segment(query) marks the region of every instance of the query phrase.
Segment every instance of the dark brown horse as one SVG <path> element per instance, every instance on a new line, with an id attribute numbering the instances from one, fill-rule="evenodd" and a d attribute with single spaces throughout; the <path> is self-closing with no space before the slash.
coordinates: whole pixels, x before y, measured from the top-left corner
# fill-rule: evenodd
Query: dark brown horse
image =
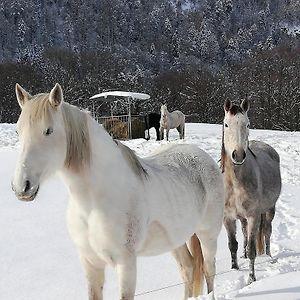
<path id="1" fill-rule="evenodd" d="M 153 127 L 155 128 L 156 132 L 156 139 L 157 141 L 160 140 L 160 135 L 159 131 L 160 125 L 160 118 L 161 118 L 160 114 L 156 113 L 150 113 L 146 115 L 145 116 L 145 130 L 148 130 L 148 135 L 146 139 L 149 140 L 150 138 L 150 134 L 149 129 Z"/>

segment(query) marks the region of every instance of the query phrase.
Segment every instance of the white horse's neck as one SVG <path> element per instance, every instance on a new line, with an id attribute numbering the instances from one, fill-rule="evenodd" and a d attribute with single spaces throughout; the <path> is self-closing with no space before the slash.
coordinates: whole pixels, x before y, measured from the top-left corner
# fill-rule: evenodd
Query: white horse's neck
<path id="1" fill-rule="evenodd" d="M 122 171 L 124 168 L 124 162 L 121 158 L 121 153 L 117 145 L 103 128 L 103 127 L 90 117 L 88 117 L 87 124 L 89 132 L 90 142 L 90 163 L 82 168 L 79 172 L 73 171 L 72 169 L 64 168 L 59 172 L 63 180 L 67 186 L 73 199 L 85 199 L 92 198 L 90 191 L 98 190 L 98 194 L 101 193 L 105 194 L 106 190 L 114 185 L 113 181 L 118 182 L 118 175 L 122 176 Z"/>

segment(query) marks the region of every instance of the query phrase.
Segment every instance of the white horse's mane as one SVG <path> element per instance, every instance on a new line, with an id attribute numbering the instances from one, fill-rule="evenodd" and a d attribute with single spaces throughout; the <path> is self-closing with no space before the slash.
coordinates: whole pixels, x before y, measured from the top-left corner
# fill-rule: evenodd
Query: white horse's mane
<path id="1" fill-rule="evenodd" d="M 128 163 L 130 167 L 131 167 L 135 174 L 142 178 L 147 176 L 148 175 L 146 170 L 145 169 L 142 165 L 138 157 L 135 153 L 135 152 L 125 145 L 120 142 L 116 140 L 115 141 L 119 148 L 124 158 Z"/>
<path id="2" fill-rule="evenodd" d="M 87 124 L 87 120 L 88 114 L 69 104 L 63 101 L 62 106 L 62 112 L 64 120 L 65 127 L 67 140 L 67 152 L 65 162 L 65 166 L 75 171 L 79 171 L 84 165 L 88 165 L 90 162 L 90 155 L 91 157 L 90 148 L 90 140 L 88 128 Z"/>

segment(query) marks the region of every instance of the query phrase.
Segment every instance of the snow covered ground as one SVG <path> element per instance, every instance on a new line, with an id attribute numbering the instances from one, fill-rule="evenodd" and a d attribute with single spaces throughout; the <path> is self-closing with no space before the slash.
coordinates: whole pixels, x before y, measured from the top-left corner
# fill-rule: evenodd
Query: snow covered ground
<path id="1" fill-rule="evenodd" d="M 61 181 L 57 178 L 51 179 L 43 186 L 37 199 L 30 203 L 24 203 L 16 199 L 9 186 L 17 156 L 18 146 L 15 125 L 0 124 L 0 202 L 0 300 L 80 300 L 87 299 L 86 284 L 76 251 L 68 235 L 65 222 L 65 214 L 67 202 L 67 192 Z M 241 270 L 230 270 L 230 258 L 225 231 L 222 230 L 219 240 L 217 258 L 217 273 L 215 285 L 216 299 L 261 299 L 265 300 L 300 299 L 300 159 L 300 132 L 288 132 L 257 130 L 251 130 L 251 139 L 259 139 L 271 144 L 280 153 L 283 188 L 277 207 L 276 215 L 273 224 L 273 233 L 271 247 L 275 261 L 266 256 L 258 257 L 256 263 L 257 281 L 249 286 L 245 285 L 248 274 L 248 261 L 239 258 Z M 155 257 L 139 258 L 138 265 L 137 299 L 151 300 L 155 299 L 168 300 L 182 299 L 183 285 L 173 258 L 168 254 Z M 198 124 L 187 124 L 185 141 L 180 141 L 176 131 L 171 131 L 170 143 L 193 143 L 207 151 L 215 160 L 219 159 L 221 140 L 221 129 L 220 125 Z M 154 138 L 155 134 L 151 131 L 152 139 L 148 142 L 141 139 L 125 142 L 141 156 L 145 156 L 167 142 L 156 142 Z M 104 300 L 118 300 L 117 281 L 115 271 L 109 268 L 106 274 L 106 283 L 104 291 Z M 208 295 L 198 299 L 209 299 Z M 242 241 L 239 231 L 239 241 Z"/>

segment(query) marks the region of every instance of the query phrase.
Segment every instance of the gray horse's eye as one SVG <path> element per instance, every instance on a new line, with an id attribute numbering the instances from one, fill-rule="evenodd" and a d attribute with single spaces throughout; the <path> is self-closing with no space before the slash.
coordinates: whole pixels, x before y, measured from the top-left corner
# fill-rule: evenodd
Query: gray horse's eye
<path id="1" fill-rule="evenodd" d="M 247 128 L 250 128 L 250 124 L 247 124 Z"/>
<path id="2" fill-rule="evenodd" d="M 44 130 L 43 134 L 46 136 L 50 136 L 48 135 L 52 134 L 53 130 L 54 129 L 50 127 L 48 128 L 45 130 Z"/>

